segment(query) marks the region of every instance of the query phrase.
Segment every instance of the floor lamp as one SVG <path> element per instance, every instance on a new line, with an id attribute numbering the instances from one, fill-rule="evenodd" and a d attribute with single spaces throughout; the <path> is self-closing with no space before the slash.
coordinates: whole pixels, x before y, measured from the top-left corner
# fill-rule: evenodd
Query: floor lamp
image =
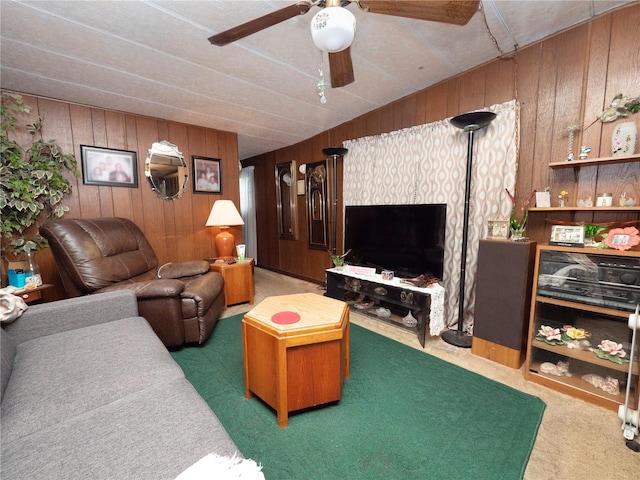
<path id="1" fill-rule="evenodd" d="M 495 118 L 497 114 L 486 111 L 479 111 L 464 114 L 454 117 L 449 121 L 452 125 L 468 133 L 468 147 L 465 192 L 465 196 L 461 253 L 460 279 L 458 321 L 457 330 L 449 330 L 442 333 L 442 339 L 446 342 L 452 345 L 464 348 L 471 348 L 472 337 L 464 333 L 463 328 L 465 293 L 466 256 L 467 250 L 469 215 L 470 193 L 471 187 L 474 132 L 489 125 Z"/>
<path id="2" fill-rule="evenodd" d="M 322 153 L 333 158 L 333 175 L 332 180 L 333 202 L 332 227 L 332 252 L 335 256 L 337 253 L 336 245 L 337 243 L 337 206 L 338 202 L 337 187 L 337 158 L 343 156 L 347 153 L 349 149 L 337 147 L 331 147 L 322 149 Z"/>

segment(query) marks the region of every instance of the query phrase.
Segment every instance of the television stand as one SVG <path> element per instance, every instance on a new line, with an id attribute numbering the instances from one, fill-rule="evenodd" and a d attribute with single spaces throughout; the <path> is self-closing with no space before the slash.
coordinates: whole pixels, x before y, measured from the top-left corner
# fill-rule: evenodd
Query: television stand
<path id="1" fill-rule="evenodd" d="M 383 280 L 380 274 L 366 275 L 350 272 L 348 266 L 341 269 L 335 268 L 326 270 L 326 296 L 347 302 L 351 308 L 358 313 L 412 332 L 416 334 L 421 345 L 425 347 L 427 326 L 432 320 L 436 323 L 443 323 L 444 293 L 443 287 L 437 284 L 426 288 L 419 288 L 407 283 L 402 283 L 398 277 L 391 280 Z M 406 317 L 410 311 L 414 320 Z"/>

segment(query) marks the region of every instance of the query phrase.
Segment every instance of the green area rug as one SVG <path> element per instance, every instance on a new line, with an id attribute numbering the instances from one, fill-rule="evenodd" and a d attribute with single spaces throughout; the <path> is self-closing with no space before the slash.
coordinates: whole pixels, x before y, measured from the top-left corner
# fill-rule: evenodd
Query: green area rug
<path id="1" fill-rule="evenodd" d="M 248 400 L 244 396 L 241 314 L 220 321 L 209 341 L 204 346 L 184 348 L 172 354 L 196 389 L 212 408 L 244 455 L 261 463 L 267 480 L 336 479 L 519 479 L 523 476 L 545 407 L 541 400 L 352 324 L 351 329 L 351 375 L 344 383 L 340 402 L 289 415 L 289 428 L 278 428 L 275 411 L 256 397 Z"/>

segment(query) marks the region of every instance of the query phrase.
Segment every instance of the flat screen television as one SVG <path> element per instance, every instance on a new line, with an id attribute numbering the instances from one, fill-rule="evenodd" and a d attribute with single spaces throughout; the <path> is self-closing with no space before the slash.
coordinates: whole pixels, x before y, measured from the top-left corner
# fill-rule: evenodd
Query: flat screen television
<path id="1" fill-rule="evenodd" d="M 345 227 L 344 252 L 351 250 L 345 259 L 349 264 L 362 266 L 375 267 L 378 273 L 384 270 L 393 270 L 396 277 L 413 278 L 423 274 L 430 274 L 442 280 L 445 245 L 446 213 L 446 204 L 419 204 L 407 205 L 345 206 Z"/>

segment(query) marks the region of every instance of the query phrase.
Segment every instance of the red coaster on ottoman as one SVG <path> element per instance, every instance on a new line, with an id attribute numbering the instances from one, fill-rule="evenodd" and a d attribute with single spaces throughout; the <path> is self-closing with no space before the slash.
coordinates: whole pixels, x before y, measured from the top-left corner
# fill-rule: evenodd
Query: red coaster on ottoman
<path id="1" fill-rule="evenodd" d="M 282 311 L 272 315 L 271 319 L 274 323 L 279 324 L 292 324 L 297 322 L 300 320 L 300 316 L 298 313 L 289 311 Z"/>

